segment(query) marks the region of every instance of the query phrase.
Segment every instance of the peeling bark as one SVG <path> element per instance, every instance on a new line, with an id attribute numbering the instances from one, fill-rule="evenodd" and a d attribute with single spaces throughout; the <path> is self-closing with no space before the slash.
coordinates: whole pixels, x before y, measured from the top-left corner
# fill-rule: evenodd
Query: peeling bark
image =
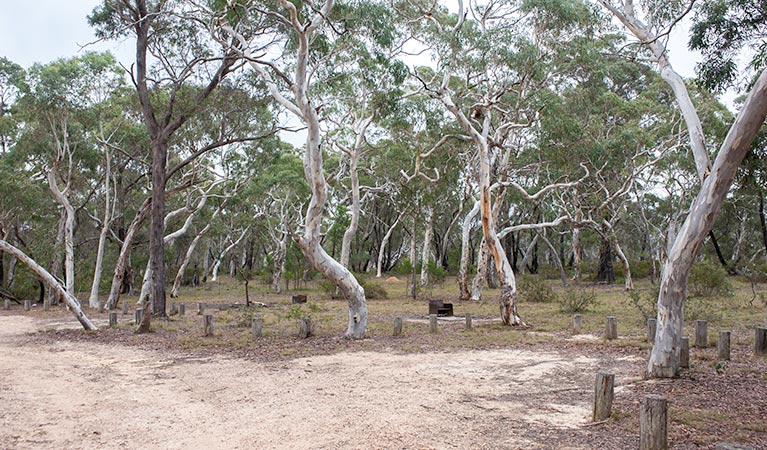
<path id="1" fill-rule="evenodd" d="M 471 294 L 468 288 L 468 272 L 470 247 L 469 248 L 472 223 L 479 212 L 480 206 L 480 202 L 476 201 L 472 209 L 464 218 L 462 225 L 461 256 L 457 280 L 459 287 L 459 299 L 463 301 L 471 299 Z"/>
<path id="2" fill-rule="evenodd" d="M 681 345 L 687 284 L 689 273 L 699 250 L 713 226 L 719 211 L 740 165 L 767 116 L 767 69 L 760 75 L 720 148 L 711 173 L 704 181 L 675 240 L 663 269 L 658 304 L 657 332 L 651 355 L 648 362 L 647 372 L 650 377 L 672 377 L 677 375 L 679 368 L 679 354 Z"/>

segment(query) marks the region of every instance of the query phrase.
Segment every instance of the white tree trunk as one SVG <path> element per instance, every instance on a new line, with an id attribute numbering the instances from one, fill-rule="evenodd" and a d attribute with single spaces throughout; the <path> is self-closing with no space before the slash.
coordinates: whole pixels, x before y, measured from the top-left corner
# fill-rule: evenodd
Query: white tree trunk
<path id="1" fill-rule="evenodd" d="M 461 231 L 461 255 L 457 280 L 459 288 L 459 299 L 463 301 L 471 299 L 471 296 L 468 287 L 468 272 L 470 247 L 469 249 L 471 231 L 473 222 L 480 209 L 480 202 L 476 201 L 473 207 L 464 218 Z"/>
<path id="2" fill-rule="evenodd" d="M 675 239 L 662 273 L 658 303 L 657 331 L 652 352 L 648 362 L 647 372 L 650 377 L 674 377 L 678 371 L 684 316 L 684 306 L 689 273 L 698 252 L 714 223 L 740 164 L 748 151 L 755 136 L 767 117 L 767 69 L 761 74 L 741 109 L 718 153 L 711 173 L 703 182 L 700 190 L 690 209 L 689 213 Z"/>
<path id="3" fill-rule="evenodd" d="M 381 243 L 378 254 L 376 269 L 377 270 L 376 275 L 377 279 L 382 277 L 382 266 L 385 253 L 385 249 L 392 234 L 394 230 L 398 224 L 404 213 L 400 213 L 396 220 L 392 225 L 387 231 L 382 240 Z"/>
<path id="4" fill-rule="evenodd" d="M 277 243 L 277 249 L 274 258 L 274 266 L 272 276 L 272 285 L 273 291 L 277 294 L 281 293 L 281 278 L 284 271 L 287 248 L 288 233 L 283 231 L 281 239 Z"/>
<path id="5" fill-rule="evenodd" d="M 631 271 L 629 261 L 622 250 L 616 238 L 613 236 L 611 239 L 615 252 L 623 267 L 625 274 L 625 290 L 629 291 L 633 290 L 633 284 L 631 275 Z"/>
<path id="6" fill-rule="evenodd" d="M 481 299 L 483 284 L 486 277 L 488 256 L 488 248 L 483 234 L 477 254 L 477 270 L 471 286 L 471 301 L 480 301 Z"/>
<path id="7" fill-rule="evenodd" d="M 420 286 L 427 286 L 429 282 L 428 273 L 428 265 L 431 260 L 431 243 L 433 232 L 433 209 L 429 206 L 426 210 L 426 227 L 422 249 L 420 281 Z"/>
<path id="8" fill-rule="evenodd" d="M 211 270 L 211 281 L 216 283 L 218 274 L 219 268 L 225 256 L 235 247 L 243 240 L 249 230 L 248 226 L 241 234 L 238 238 L 223 250 L 215 260 L 213 266 Z"/>
<path id="9" fill-rule="evenodd" d="M 150 210 L 151 202 L 151 198 L 148 198 L 142 205 L 128 229 L 124 238 L 120 253 L 117 260 L 114 272 L 109 296 L 106 305 L 107 309 L 114 309 L 119 301 L 125 269 L 129 258 L 133 241 L 138 230 L 146 218 Z"/>
<path id="10" fill-rule="evenodd" d="M 110 189 L 111 167 L 111 161 L 108 149 L 105 153 L 106 168 L 105 171 L 105 196 L 104 215 L 97 249 L 97 253 L 92 284 L 89 299 L 89 306 L 92 308 L 98 308 L 98 302 L 99 286 L 101 278 L 104 252 L 106 243 L 107 235 L 111 226 L 111 222 L 114 212 L 110 203 Z"/>
<path id="11" fill-rule="evenodd" d="M 523 258 L 518 268 L 520 273 L 520 274 L 524 274 L 527 270 L 527 266 L 532 255 L 539 238 L 539 234 L 536 234 L 531 241 L 526 250 L 523 256 Z"/>
<path id="12" fill-rule="evenodd" d="M 65 214 L 64 231 L 65 259 L 65 280 L 66 290 L 70 295 L 74 296 L 75 289 L 74 246 L 75 210 L 68 198 L 59 188 L 56 179 L 56 169 L 59 163 L 55 163 L 53 168 L 48 172 L 47 177 L 49 186 L 56 200 L 64 209 Z"/>
<path id="13" fill-rule="evenodd" d="M 200 230 L 190 244 L 186 252 L 183 260 L 176 275 L 170 296 L 174 298 L 178 297 L 179 290 L 182 283 L 185 272 L 191 260 L 191 258 L 199 242 L 206 233 L 210 230 L 213 218 L 211 219 L 204 228 Z"/>
<path id="14" fill-rule="evenodd" d="M 348 269 L 350 260 L 352 240 L 356 234 L 359 224 L 361 210 L 360 191 L 358 168 L 359 160 L 362 153 L 365 140 L 365 134 L 368 127 L 372 121 L 372 118 L 367 118 L 355 124 L 354 128 L 355 138 L 354 148 L 346 152 L 349 156 L 351 189 L 352 202 L 351 207 L 351 220 L 349 225 L 345 231 L 343 236 L 340 262 L 344 267 Z"/>
<path id="15" fill-rule="evenodd" d="M 0 251 L 8 253 L 15 257 L 30 268 L 34 272 L 53 290 L 62 298 L 85 330 L 93 331 L 98 329 L 88 318 L 82 310 L 78 299 L 69 293 L 51 274 L 29 257 L 17 248 L 4 241 L 0 240 Z"/>

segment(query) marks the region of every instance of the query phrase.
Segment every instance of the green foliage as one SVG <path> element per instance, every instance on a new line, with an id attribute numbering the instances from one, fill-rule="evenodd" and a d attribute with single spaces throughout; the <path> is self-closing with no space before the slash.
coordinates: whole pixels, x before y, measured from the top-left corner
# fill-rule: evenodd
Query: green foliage
<path id="1" fill-rule="evenodd" d="M 361 276 L 357 277 L 358 281 L 363 288 L 365 292 L 366 299 L 372 300 L 383 299 L 388 299 L 388 293 L 384 287 L 384 286 L 376 282 L 372 282 Z"/>
<path id="2" fill-rule="evenodd" d="M 689 45 L 691 49 L 700 51 L 704 59 L 696 65 L 700 83 L 707 89 L 720 92 L 737 83 L 738 76 L 744 72 L 738 68 L 737 60 L 743 49 L 747 49 L 751 56 L 746 73 L 757 71 L 767 65 L 767 44 L 764 39 L 767 28 L 767 10 L 764 3 L 751 0 L 705 0 L 698 5 L 691 30 Z"/>
<path id="3" fill-rule="evenodd" d="M 545 280 L 545 279 L 538 275 L 529 275 L 525 274 L 519 280 L 519 291 L 521 299 L 528 302 L 537 303 L 552 303 L 558 301 L 559 298 L 557 294 Z"/>
<path id="4" fill-rule="evenodd" d="M 659 292 L 659 288 L 656 284 L 656 287 L 648 292 L 642 292 L 636 289 L 629 292 L 629 300 L 632 306 L 634 306 L 645 319 L 657 317 L 657 303 Z"/>
<path id="5" fill-rule="evenodd" d="M 443 283 L 447 275 L 447 271 L 440 265 L 437 265 L 434 261 L 430 260 L 427 264 L 427 272 L 429 276 L 429 284 L 439 284 Z"/>
<path id="6" fill-rule="evenodd" d="M 723 297 L 730 297 L 734 295 L 733 287 L 727 278 L 727 273 L 721 265 L 713 262 L 706 261 L 694 264 L 688 280 L 688 298 L 698 297 L 702 298 Z"/>
<path id="7" fill-rule="evenodd" d="M 560 309 L 564 313 L 578 313 L 585 312 L 599 304 L 596 294 L 593 289 L 589 290 L 581 287 L 567 289 L 559 299 Z"/>

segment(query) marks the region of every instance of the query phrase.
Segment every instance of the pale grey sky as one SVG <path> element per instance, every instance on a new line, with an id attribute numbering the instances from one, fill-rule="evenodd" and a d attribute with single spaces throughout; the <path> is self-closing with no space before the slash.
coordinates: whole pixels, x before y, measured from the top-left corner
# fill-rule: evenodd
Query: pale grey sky
<path id="1" fill-rule="evenodd" d="M 0 0 L 0 55 L 26 68 L 37 62 L 44 63 L 63 57 L 71 57 L 82 51 L 81 46 L 97 40 L 87 22 L 87 16 L 100 1 L 96 0 Z M 103 51 L 108 49 L 123 62 L 129 64 L 132 56 L 131 42 L 103 42 L 87 47 L 87 50 Z"/>

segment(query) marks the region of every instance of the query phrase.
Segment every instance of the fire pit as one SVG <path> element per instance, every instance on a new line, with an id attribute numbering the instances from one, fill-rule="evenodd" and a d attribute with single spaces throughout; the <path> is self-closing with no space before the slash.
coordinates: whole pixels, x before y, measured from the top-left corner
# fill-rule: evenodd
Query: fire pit
<path id="1" fill-rule="evenodd" d="M 435 314 L 439 317 L 451 317 L 454 315 L 453 310 L 453 303 L 445 303 L 441 300 L 430 300 L 429 303 L 429 315 Z"/>

